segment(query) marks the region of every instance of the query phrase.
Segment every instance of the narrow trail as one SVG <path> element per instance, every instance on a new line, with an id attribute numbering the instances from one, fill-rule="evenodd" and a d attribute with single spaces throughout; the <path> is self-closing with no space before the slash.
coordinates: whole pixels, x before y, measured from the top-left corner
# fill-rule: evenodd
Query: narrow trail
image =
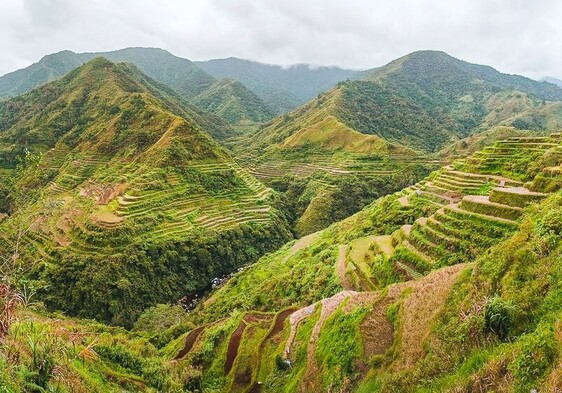
<path id="1" fill-rule="evenodd" d="M 291 349 L 295 339 L 297 331 L 297 328 L 301 321 L 313 314 L 316 308 L 316 304 L 314 304 L 300 309 L 291 314 L 289 319 L 290 325 L 290 333 L 288 339 L 286 343 L 284 352 L 285 358 L 289 358 L 291 353 Z"/>
<path id="2" fill-rule="evenodd" d="M 348 247 L 347 245 L 341 245 L 339 249 L 339 254 L 337 263 L 336 267 L 336 271 L 343 289 L 346 290 L 355 290 L 352 284 L 346 276 L 345 274 L 346 268 L 346 258 Z"/>

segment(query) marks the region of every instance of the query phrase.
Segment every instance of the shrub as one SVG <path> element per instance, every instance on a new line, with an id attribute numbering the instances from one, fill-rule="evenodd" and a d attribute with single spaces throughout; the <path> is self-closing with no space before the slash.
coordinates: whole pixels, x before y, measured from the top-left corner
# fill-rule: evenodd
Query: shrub
<path id="1" fill-rule="evenodd" d="M 515 307 L 512 302 L 503 300 L 499 297 L 491 297 L 486 304 L 484 313 L 485 327 L 488 332 L 496 334 L 501 341 L 505 341 L 507 338 L 510 330 L 512 329 L 514 320 Z"/>
<path id="2" fill-rule="evenodd" d="M 283 359 L 281 356 L 282 355 L 277 354 L 275 358 L 275 362 L 278 370 L 284 371 L 290 368 L 290 364 L 284 360 Z"/>
<path id="3" fill-rule="evenodd" d="M 555 344 L 556 340 L 552 326 L 545 324 L 541 324 L 533 334 L 524 337 L 521 351 L 515 361 L 509 367 L 518 381 L 518 391 L 528 391 L 536 381 L 543 377 L 547 370 L 552 366 L 556 356 Z"/>

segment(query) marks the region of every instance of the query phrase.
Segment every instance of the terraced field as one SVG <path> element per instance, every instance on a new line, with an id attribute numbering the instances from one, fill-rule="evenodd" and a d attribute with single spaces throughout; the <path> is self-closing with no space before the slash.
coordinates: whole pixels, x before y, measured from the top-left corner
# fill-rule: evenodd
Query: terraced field
<path id="1" fill-rule="evenodd" d="M 212 312 L 213 307 L 249 309 L 252 303 L 262 312 L 269 308 L 260 301 L 245 303 L 240 297 L 259 298 L 260 291 L 290 294 L 296 290 L 302 297 L 311 295 L 307 291 L 322 290 L 331 278 L 317 273 L 331 264 L 340 288 L 320 300 L 298 305 L 299 309 L 287 309 L 288 303 L 282 300 L 268 310 L 279 312 L 274 316 L 247 324 L 248 310 L 231 328 L 216 350 L 220 360 L 222 351 L 231 353 L 228 370 L 217 372 L 215 366 L 211 366 L 212 380 L 225 381 L 224 390 L 244 392 L 307 391 L 347 391 L 345 386 L 331 386 L 332 376 L 353 369 L 355 379 L 369 368 L 369 364 L 379 358 L 390 357 L 398 368 L 411 366 L 423 352 L 422 341 L 429 332 L 430 322 L 443 305 L 458 275 L 493 246 L 506 239 L 520 227 L 520 219 L 529 204 L 541 202 L 557 189 L 562 161 L 557 153 L 562 145 L 556 134 L 546 140 L 559 142 L 541 142 L 542 155 L 535 159 L 547 165 L 534 173 L 524 154 L 515 153 L 507 170 L 490 171 L 488 167 L 468 166 L 463 162 L 456 162 L 439 170 L 415 185 L 381 199 L 377 216 L 392 210 L 392 217 L 409 217 L 417 213 L 415 221 L 382 234 L 375 222 L 371 228 L 377 232 L 369 234 L 359 230 L 358 235 L 348 233 L 354 224 L 374 218 L 361 213 L 314 235 L 297 251 L 290 248 L 266 259 L 261 265 L 238 276 L 234 284 L 217 292 L 200 313 Z M 183 360 L 189 364 L 208 343 L 203 337 Z M 529 145 L 528 139 L 499 141 L 496 146 L 508 145 L 516 151 L 519 144 L 524 151 Z M 279 277 L 279 287 L 275 278 L 262 282 L 268 271 L 268 265 Z M 185 335 L 185 342 L 190 344 L 195 331 Z M 236 343 L 237 352 L 228 350 L 229 343 Z M 306 282 L 299 281 L 302 275 L 307 277 Z M 398 326 L 392 319 L 402 319 Z"/>
<path id="2" fill-rule="evenodd" d="M 385 253 L 396 271 L 406 279 L 416 279 L 430 271 L 441 267 L 474 260 L 486 250 L 516 230 L 524 208 L 530 203 L 539 202 L 548 196 L 548 192 L 553 190 L 552 182 L 558 182 L 558 169 L 562 162 L 560 134 L 554 134 L 549 137 L 515 138 L 497 142 L 493 147 L 487 148 L 464 161 L 445 167 L 425 180 L 405 190 L 399 200 L 406 209 L 411 200 L 433 206 L 436 211 L 429 216 L 418 218 L 413 225 L 405 225 L 391 235 L 394 249 L 392 254 Z M 531 152 L 538 152 L 533 156 L 535 161 L 546 155 L 553 156 L 559 166 L 549 168 L 536 175 L 543 178 L 542 187 L 534 180 L 524 184 L 521 180 L 530 180 L 526 163 Z M 358 284 L 373 280 L 368 269 L 352 269 L 347 279 Z M 507 146 L 511 152 L 508 159 L 503 156 L 497 162 L 495 154 L 483 161 L 481 157 L 494 150 L 504 150 Z M 360 291 L 368 289 L 366 285 L 357 284 L 353 287 Z M 505 172 L 512 174 L 519 180 L 498 175 Z M 373 263 L 374 256 L 366 256 L 364 264 Z M 353 258 L 348 258 L 348 265 L 356 265 Z M 371 249 L 376 249 L 376 244 L 372 243 Z"/>
<path id="3" fill-rule="evenodd" d="M 365 176 L 375 176 L 391 174 L 399 172 L 405 166 L 417 164 L 421 164 L 433 166 L 438 166 L 442 161 L 418 157 L 414 157 L 395 155 L 390 155 L 384 160 L 368 156 L 370 155 L 355 153 L 347 153 L 342 158 L 336 155 L 322 154 L 318 154 L 309 156 L 306 161 L 299 159 L 290 159 L 279 157 L 266 162 L 255 162 L 251 159 L 241 161 L 241 165 L 248 167 L 249 172 L 259 179 L 265 181 L 290 175 L 302 178 L 310 176 L 314 174 L 326 174 L 337 177 L 338 176 L 354 175 Z"/>
<path id="4" fill-rule="evenodd" d="M 488 147 L 476 153 L 465 160 L 460 160 L 455 163 L 455 168 L 462 170 L 481 173 L 492 174 L 510 174 L 519 180 L 526 178 L 527 174 L 518 171 L 518 167 L 531 163 L 541 158 L 548 150 L 550 155 L 562 157 L 562 148 L 560 145 L 562 138 L 562 134 L 556 133 L 549 136 L 537 137 L 514 137 L 504 140 L 496 142 L 493 146 Z"/>
<path id="5" fill-rule="evenodd" d="M 52 149 L 42 156 L 39 166 L 40 170 L 55 175 L 43 191 L 48 202 L 46 208 L 58 218 L 48 220 L 39 220 L 24 236 L 34 251 L 47 257 L 53 249 L 85 256 L 91 253 L 112 254 L 121 252 L 132 244 L 147 242 L 161 242 L 182 238 L 192 231 L 223 231 L 245 224 L 271 222 L 271 191 L 248 172 L 232 161 L 216 162 L 189 162 L 187 178 L 180 170 L 142 167 L 131 170 L 131 164 L 115 162 L 106 157 L 82 155 L 73 159 L 64 146 Z M 192 176 L 209 181 L 227 181 L 227 186 L 221 191 L 212 193 L 189 180 Z M 89 206 L 89 213 L 84 217 L 84 205 Z M 104 173 L 113 173 L 109 179 Z"/>

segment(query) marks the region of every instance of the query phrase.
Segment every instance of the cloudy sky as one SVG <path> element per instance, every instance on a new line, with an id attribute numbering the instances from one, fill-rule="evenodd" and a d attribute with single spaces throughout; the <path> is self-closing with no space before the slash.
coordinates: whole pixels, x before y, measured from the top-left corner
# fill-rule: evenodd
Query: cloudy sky
<path id="1" fill-rule="evenodd" d="M 0 0 L 0 75 L 31 64 L 47 54 L 67 49 L 77 52 L 112 50 L 130 46 L 162 47 L 179 56 L 195 60 L 235 56 L 275 64 L 310 63 L 320 65 L 337 65 L 350 68 L 370 68 L 382 65 L 399 56 L 421 49 L 438 49 L 468 61 L 490 65 L 504 72 L 522 74 L 536 79 L 546 75 L 562 78 L 562 0 L 251 0 L 92 0 L 88 1 L 66 0 Z"/>

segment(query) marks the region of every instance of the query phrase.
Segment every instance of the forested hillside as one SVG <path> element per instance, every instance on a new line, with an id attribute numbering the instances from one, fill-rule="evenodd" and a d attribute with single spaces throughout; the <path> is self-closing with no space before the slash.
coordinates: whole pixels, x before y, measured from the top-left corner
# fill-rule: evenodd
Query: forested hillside
<path id="1" fill-rule="evenodd" d="M 229 58 L 196 62 L 201 68 L 217 78 L 232 78 L 240 81 L 276 110 L 279 115 L 290 111 L 312 99 L 318 94 L 330 89 L 339 82 L 348 79 L 353 79 L 359 76 L 361 72 L 333 67 L 314 67 L 306 65 L 297 65 L 286 67 L 272 65 L 236 58 Z"/>
<path id="2" fill-rule="evenodd" d="M 195 113 L 154 84 L 131 65 L 112 63 L 102 58 L 96 58 L 57 81 L 0 104 L 0 162 L 3 168 L 2 194 L 7 196 L 1 209 L 10 216 L 0 222 L 2 250 L 17 249 L 18 258 L 25 267 L 24 279 L 40 291 L 44 303 L 50 308 L 129 327 L 144 308 L 157 302 L 173 301 L 208 286 L 213 278 L 233 271 L 289 240 L 291 236 L 286 219 L 276 207 L 276 195 L 234 162 L 230 156 L 205 130 L 206 123 Z M 24 159 L 16 166 L 18 156 Z"/>
<path id="3" fill-rule="evenodd" d="M 83 53 L 76 53 L 69 51 L 64 51 L 46 56 L 36 63 L 26 68 L 0 77 L 0 99 L 15 96 L 63 76 L 70 71 L 96 57 L 103 57 L 114 62 L 125 62 L 132 63 L 148 76 L 164 84 L 173 90 L 184 99 L 193 103 L 201 109 L 221 117 L 226 111 L 226 116 L 221 119 L 237 128 L 246 129 L 251 121 L 252 126 L 259 122 L 271 119 L 273 115 L 273 110 L 244 86 L 240 84 L 234 89 L 228 87 L 231 83 L 227 81 L 219 81 L 189 60 L 175 56 L 165 50 L 154 48 L 128 48 L 111 52 Z M 231 129 L 228 136 L 232 136 L 237 133 Z"/>
<path id="4" fill-rule="evenodd" d="M 372 135 L 415 149 L 430 152 L 439 150 L 449 142 L 464 138 L 473 133 L 482 131 L 498 125 L 513 126 L 519 129 L 556 130 L 562 126 L 562 89 L 555 85 L 518 76 L 502 74 L 490 67 L 466 63 L 442 52 L 422 51 L 405 56 L 371 72 L 365 72 L 362 80 L 341 82 L 333 89 L 300 108 L 263 126 L 253 137 L 256 147 L 280 143 L 304 127 L 312 127 L 327 116 L 332 116 L 349 128 L 363 134 Z"/>

